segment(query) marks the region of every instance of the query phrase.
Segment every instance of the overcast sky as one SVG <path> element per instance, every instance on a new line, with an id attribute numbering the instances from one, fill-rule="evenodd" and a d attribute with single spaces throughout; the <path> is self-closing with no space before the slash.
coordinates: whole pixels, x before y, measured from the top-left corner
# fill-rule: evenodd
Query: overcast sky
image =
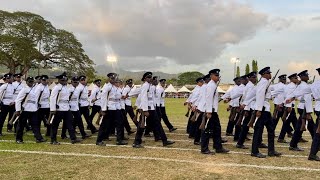
<path id="1" fill-rule="evenodd" d="M 28 11 L 39 14 L 49 21 L 58 28 L 65 29 L 74 33 L 84 46 L 87 53 L 97 65 L 106 64 L 106 56 L 113 53 L 118 56 L 118 67 L 132 71 L 141 70 L 162 71 L 168 73 L 177 73 L 187 71 L 199 71 L 206 74 L 212 68 L 221 68 L 223 82 L 232 82 L 234 67 L 230 60 L 233 56 L 239 58 L 241 73 L 243 75 L 246 62 L 251 64 L 252 59 L 258 60 L 259 69 L 265 66 L 271 66 L 274 73 L 279 67 L 282 73 L 288 74 L 308 69 L 312 75 L 316 73 L 315 68 L 320 67 L 320 53 L 319 49 L 320 39 L 320 0 L 305 1 L 301 0 L 197 0 L 23 0 L 1 0 L 0 9 L 10 11 Z"/>

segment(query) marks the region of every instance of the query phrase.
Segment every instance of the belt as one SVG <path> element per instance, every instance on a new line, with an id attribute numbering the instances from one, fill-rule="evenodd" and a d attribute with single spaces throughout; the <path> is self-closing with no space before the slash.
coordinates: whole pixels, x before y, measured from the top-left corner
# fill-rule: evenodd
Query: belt
<path id="1" fill-rule="evenodd" d="M 42 99 L 41 102 L 45 102 L 49 101 L 49 98 L 44 98 L 46 99 Z"/>
<path id="2" fill-rule="evenodd" d="M 27 103 L 37 104 L 36 103 L 36 101 L 28 100 L 27 99 Z"/>
<path id="3" fill-rule="evenodd" d="M 319 102 L 320 100 L 320 99 L 315 99 L 315 101 Z"/>
<path id="4" fill-rule="evenodd" d="M 70 101 L 77 101 L 77 98 L 71 98 Z"/>
<path id="5" fill-rule="evenodd" d="M 148 96 L 148 100 L 153 100 L 153 98 L 149 98 Z"/>
<path id="6" fill-rule="evenodd" d="M 269 101 L 270 99 L 269 98 L 265 98 L 265 101 Z"/>
<path id="7" fill-rule="evenodd" d="M 59 100 L 59 103 L 69 103 L 69 100 Z"/>
<path id="8" fill-rule="evenodd" d="M 3 97 L 3 99 L 12 99 L 14 97 Z"/>
<path id="9" fill-rule="evenodd" d="M 84 98 L 80 98 L 80 100 L 86 101 L 88 99 Z"/>
<path id="10" fill-rule="evenodd" d="M 300 100 L 300 103 L 305 103 L 305 100 Z"/>
<path id="11" fill-rule="evenodd" d="M 109 101 L 117 102 L 121 100 L 120 99 L 110 98 L 109 97 Z"/>

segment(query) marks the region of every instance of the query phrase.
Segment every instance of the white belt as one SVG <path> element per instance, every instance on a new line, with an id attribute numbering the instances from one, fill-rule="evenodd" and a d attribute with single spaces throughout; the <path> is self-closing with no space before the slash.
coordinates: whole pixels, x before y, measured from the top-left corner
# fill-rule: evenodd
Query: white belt
<path id="1" fill-rule="evenodd" d="M 27 103 L 37 104 L 36 103 L 36 101 L 28 100 L 27 99 Z"/>
<path id="2" fill-rule="evenodd" d="M 69 101 L 67 100 L 59 100 L 59 103 L 69 103 Z"/>

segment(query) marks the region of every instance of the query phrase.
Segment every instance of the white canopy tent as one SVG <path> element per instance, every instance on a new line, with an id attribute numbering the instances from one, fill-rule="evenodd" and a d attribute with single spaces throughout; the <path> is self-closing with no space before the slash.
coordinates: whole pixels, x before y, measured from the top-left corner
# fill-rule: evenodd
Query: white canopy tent
<path id="1" fill-rule="evenodd" d="M 165 90 L 166 93 L 177 93 L 178 91 L 174 88 L 172 84 L 170 84 Z"/>
<path id="2" fill-rule="evenodd" d="M 191 91 L 184 86 L 182 88 L 178 90 L 179 94 L 180 92 L 184 93 L 182 92 L 191 93 Z"/>

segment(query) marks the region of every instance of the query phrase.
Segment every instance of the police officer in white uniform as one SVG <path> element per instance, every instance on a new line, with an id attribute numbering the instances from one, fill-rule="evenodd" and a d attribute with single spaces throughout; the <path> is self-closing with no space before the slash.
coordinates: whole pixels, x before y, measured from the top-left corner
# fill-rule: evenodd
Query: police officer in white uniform
<path id="1" fill-rule="evenodd" d="M 43 122 L 45 127 L 47 128 L 45 136 L 50 136 L 51 128 L 52 127 L 48 124 L 48 120 L 50 112 L 49 97 L 50 99 L 50 92 L 48 84 L 48 77 L 47 75 L 43 75 L 39 78 L 41 79 L 41 83 L 37 85 L 35 84 L 36 91 L 40 93 L 38 101 L 39 106 L 38 113 L 38 117 L 41 123 L 42 120 Z"/>
<path id="2" fill-rule="evenodd" d="M 8 114 L 9 114 L 8 122 L 12 117 L 15 110 L 15 99 L 13 99 L 14 89 L 13 82 L 13 78 L 11 73 L 8 73 L 3 76 L 5 82 L 0 88 L 0 106 L 1 110 L 0 117 L 0 136 L 4 135 L 2 133 L 3 126 Z"/>
<path id="3" fill-rule="evenodd" d="M 18 122 L 16 139 L 16 143 L 21 144 L 23 143 L 23 132 L 28 119 L 30 123 L 32 128 L 33 133 L 37 143 L 45 142 L 47 140 L 44 140 L 40 132 L 40 126 L 41 122 L 38 116 L 37 109 L 38 111 L 38 101 L 40 93 L 40 91 L 37 91 L 34 85 L 34 79 L 33 77 L 29 77 L 25 80 L 27 81 L 27 86 L 26 86 L 22 89 L 20 91 L 15 102 L 16 114 L 19 118 Z"/>
<path id="4" fill-rule="evenodd" d="M 57 140 L 57 132 L 59 125 L 61 121 L 62 120 L 69 133 L 71 141 L 72 144 L 80 142 L 77 138 L 75 134 L 75 131 L 72 124 L 72 114 L 70 111 L 70 103 L 69 105 L 70 92 L 67 86 L 67 81 L 68 79 L 65 73 L 55 77 L 58 79 L 58 84 L 54 87 L 50 96 L 50 110 L 52 115 L 53 113 L 54 117 L 51 126 L 51 144 L 55 145 L 59 145 L 60 144 Z"/>

